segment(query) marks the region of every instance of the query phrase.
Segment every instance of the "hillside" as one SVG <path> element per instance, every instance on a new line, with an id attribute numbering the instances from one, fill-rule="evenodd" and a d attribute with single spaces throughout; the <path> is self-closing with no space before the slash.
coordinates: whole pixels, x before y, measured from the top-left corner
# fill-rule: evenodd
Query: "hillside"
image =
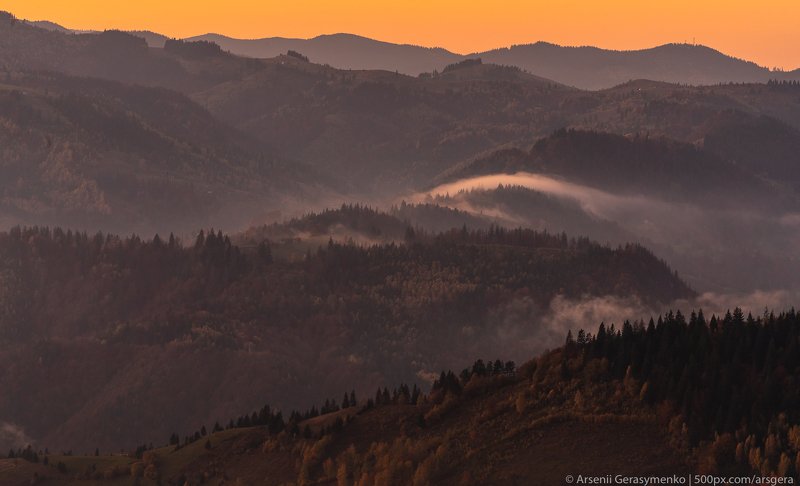
<path id="1" fill-rule="evenodd" d="M 29 21 L 25 20 L 23 22 L 34 27 L 50 31 L 54 31 L 67 34 L 77 33 L 71 29 L 66 28 L 56 23 L 49 21 L 44 20 L 34 21 Z"/>
<path id="2" fill-rule="evenodd" d="M 90 236 L 57 230 L 15 230 L 0 236 L 0 384 L 10 392 L 0 396 L 0 417 L 23 428 L 29 436 L 54 448 L 115 448 L 148 442 L 169 433 L 167 426 L 186 430 L 201 422 L 210 423 L 266 401 L 281 408 L 299 408 L 321 394 L 334 396 L 353 386 L 361 394 L 381 383 L 421 381 L 433 370 L 454 366 L 479 352 L 504 353 L 510 360 L 550 345 L 563 331 L 550 307 L 552 301 L 592 298 L 632 299 L 655 307 L 695 294 L 661 261 L 638 245 L 609 249 L 588 241 L 526 230 L 507 231 L 494 227 L 487 231 L 453 231 L 438 235 L 413 234 L 408 244 L 361 247 L 331 243 L 292 261 L 273 257 L 267 245 L 241 250 L 220 234 L 201 235 L 193 246 L 182 247 L 170 237 L 151 241 L 102 235 Z M 175 401 L 175 389 L 185 398 Z"/>
<path id="3" fill-rule="evenodd" d="M 664 257 L 696 288 L 721 292 L 747 292 L 757 289 L 773 289 L 800 284 L 796 276 L 798 254 L 792 242 L 798 237 L 798 229 L 791 221 L 798 204 L 797 186 L 776 169 L 781 166 L 765 164 L 754 174 L 744 164 L 720 157 L 704 149 L 670 140 L 638 136 L 626 137 L 604 133 L 575 130 L 561 130 L 536 142 L 530 151 L 501 150 L 441 175 L 440 184 L 422 191 L 416 199 L 465 210 L 473 214 L 497 215 L 498 223 L 569 229 L 569 224 L 575 224 L 592 237 L 604 241 L 618 241 L 614 236 L 645 245 Z M 532 191 L 543 193 L 548 197 L 532 197 Z M 768 179 L 761 174 L 772 169 Z M 519 186 L 515 193 L 505 188 Z"/>
<path id="4" fill-rule="evenodd" d="M 164 87 L 184 92 L 189 92 L 207 88 L 223 81 L 241 77 L 260 68 L 260 62 L 237 57 L 221 51 L 218 46 L 207 43 L 190 43 L 195 49 L 194 55 L 181 48 L 185 43 L 178 41 L 167 42 L 163 49 L 149 47 L 145 39 L 134 34 L 111 30 L 97 33 L 74 34 L 40 28 L 18 20 L 4 12 L 0 12 L 0 64 L 4 71 L 53 71 L 78 76 L 94 77 L 135 84 Z"/>
<path id="5" fill-rule="evenodd" d="M 555 128 L 560 122 L 542 111 L 556 110 L 558 101 L 569 89 L 514 69 L 488 65 L 470 66 L 433 77 L 419 79 L 384 71 L 344 71 L 306 62 L 294 57 L 282 56 L 265 62 L 264 69 L 242 80 L 228 82 L 194 95 L 195 99 L 223 120 L 298 159 L 306 161 L 333 177 L 338 176 L 350 191 L 366 187 L 373 195 L 401 190 L 428 180 L 446 167 L 483 151 L 530 136 L 529 123 Z"/>
<path id="6" fill-rule="evenodd" d="M 610 221 L 599 219 L 588 212 L 575 200 L 564 199 L 521 186 L 500 186 L 484 189 L 466 190 L 451 194 L 438 194 L 425 198 L 423 202 L 401 202 L 383 210 L 361 205 L 345 204 L 336 209 L 327 209 L 317 213 L 311 213 L 282 222 L 252 227 L 234 236 L 234 241 L 244 246 L 255 246 L 264 241 L 270 241 L 274 252 L 276 245 L 303 247 L 302 243 L 312 246 L 328 243 L 329 239 L 339 242 L 355 242 L 361 244 L 398 243 L 405 242 L 411 231 L 422 234 L 434 234 L 454 228 L 464 227 L 487 230 L 493 226 L 512 228 L 519 225 L 539 231 L 548 231 L 554 234 L 575 234 L 579 230 L 589 232 L 595 240 L 619 245 L 636 238 Z"/>
<path id="7" fill-rule="evenodd" d="M 313 212 L 281 222 L 251 227 L 233 237 L 234 243 L 246 247 L 255 247 L 264 242 L 269 242 L 273 253 L 282 252 L 300 257 L 309 249 L 313 250 L 332 241 L 340 243 L 353 243 L 361 245 L 388 244 L 398 244 L 406 242 L 409 237 L 416 235 L 423 237 L 457 228 L 467 227 L 473 229 L 488 230 L 496 221 L 443 205 L 433 204 L 409 204 L 404 201 L 384 210 L 358 204 L 343 204 L 339 208 Z"/>
<path id="8" fill-rule="evenodd" d="M 528 148 L 537 140 L 564 126 L 622 134 L 648 134 L 703 146 L 722 158 L 734 159 L 751 170 L 766 168 L 783 180 L 791 170 L 800 138 L 800 107 L 797 86 L 774 84 L 692 87 L 638 80 L 595 93 L 573 89 L 543 77 L 541 71 L 498 66 L 485 57 L 482 63 L 473 63 L 476 57 L 443 65 L 440 72 L 416 78 L 397 74 L 395 70 L 343 70 L 303 61 L 302 57 L 283 55 L 265 60 L 237 57 L 208 42 L 165 41 L 164 48 L 150 47 L 138 37 L 120 32 L 72 35 L 44 30 L 7 18 L 0 39 L 0 63 L 13 71 L 42 69 L 169 88 L 186 93 L 215 116 L 279 151 L 284 156 L 305 162 L 338 183 L 339 190 L 368 197 L 392 195 L 427 185 L 438 173 L 504 147 Z"/>
<path id="9" fill-rule="evenodd" d="M 686 317 L 678 311 L 653 320 L 599 327 L 596 333 L 568 333 L 565 344 L 516 368 L 513 363 L 478 360 L 458 374 L 443 371 L 428 392 L 422 394 L 403 385 L 363 396 L 356 405 L 309 417 L 293 412 L 286 421 L 272 410 L 252 416 L 268 423 L 252 427 L 241 421 L 192 436 L 167 447 L 139 448 L 135 457 L 48 455 L 48 466 L 23 459 L 3 459 L 1 474 L 18 485 L 37 474 L 51 484 L 65 484 L 69 477 L 95 478 L 122 485 L 142 475 L 144 480 L 196 484 L 217 479 L 264 484 L 383 484 L 394 480 L 405 484 L 562 484 L 566 476 L 618 474 L 640 477 L 698 474 L 775 478 L 796 477 L 799 422 L 795 386 L 798 376 L 796 349 L 800 326 L 796 312 L 766 313 L 757 320 L 738 309 L 707 320 L 701 311 Z M 34 448 L 25 456 L 33 460 Z"/>
<path id="10" fill-rule="evenodd" d="M 675 142 L 668 139 L 652 139 L 638 136 L 631 138 L 605 133 L 576 130 L 559 130 L 550 136 L 537 141 L 529 153 L 518 151 L 500 151 L 488 157 L 476 160 L 459 171 L 447 174 L 449 181 L 488 174 L 526 172 L 556 176 L 572 182 L 618 194 L 647 195 L 669 200 L 710 205 L 742 202 L 754 209 L 764 202 L 754 200 L 767 192 L 768 185 L 736 164 L 689 144 Z M 740 200 L 719 199 L 719 194 L 736 194 Z M 780 203 L 773 192 L 768 199 L 772 203 Z M 780 174 L 769 174 L 779 181 Z M 791 197 L 792 188 L 785 197 Z"/>
<path id="11" fill-rule="evenodd" d="M 334 177 L 345 173 L 344 187 L 369 187 L 377 194 L 425 186 L 439 173 L 508 146 L 527 149 L 540 139 L 563 127 L 655 138 L 667 138 L 702 147 L 722 159 L 734 160 L 749 170 L 782 182 L 795 164 L 794 154 L 800 141 L 800 104 L 796 85 L 739 85 L 697 88 L 641 81 L 598 92 L 578 91 L 512 68 L 483 63 L 456 64 L 436 75 L 413 78 L 381 71 L 342 71 L 284 56 L 266 62 L 266 68 L 242 80 L 227 82 L 194 95 L 195 99 L 225 121 Z"/>
<path id="12" fill-rule="evenodd" d="M 109 82 L 53 74 L 41 75 L 8 73 L 0 87 L 2 158 L 0 162 L 0 221 L 5 228 L 15 224 L 68 224 L 83 228 L 151 232 L 168 229 L 180 231 L 222 220 L 232 227 L 247 224 L 255 215 L 281 203 L 286 208 L 292 198 L 301 196 L 315 181 L 307 169 L 302 184 L 298 181 L 302 166 L 284 161 L 268 148 L 220 122 L 185 96 L 167 90 L 135 87 Z"/>

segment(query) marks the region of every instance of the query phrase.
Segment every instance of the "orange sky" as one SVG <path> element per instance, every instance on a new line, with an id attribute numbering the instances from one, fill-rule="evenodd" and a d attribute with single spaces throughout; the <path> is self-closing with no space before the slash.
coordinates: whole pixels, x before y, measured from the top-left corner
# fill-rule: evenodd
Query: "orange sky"
<path id="1" fill-rule="evenodd" d="M 467 53 L 513 44 L 543 40 L 566 45 L 590 45 L 618 49 L 636 49 L 671 42 L 698 42 L 769 67 L 800 68 L 800 0 L 503 0 L 487 1 L 465 0 L 339 0 L 335 1 L 299 0 L 0 0 L 0 9 L 10 11 L 20 18 L 51 20 L 71 28 L 86 29 L 147 29 L 179 38 L 210 32 L 245 38 L 280 36 L 305 38 L 325 33 L 348 32 L 388 41 L 444 47 L 456 52 Z"/>

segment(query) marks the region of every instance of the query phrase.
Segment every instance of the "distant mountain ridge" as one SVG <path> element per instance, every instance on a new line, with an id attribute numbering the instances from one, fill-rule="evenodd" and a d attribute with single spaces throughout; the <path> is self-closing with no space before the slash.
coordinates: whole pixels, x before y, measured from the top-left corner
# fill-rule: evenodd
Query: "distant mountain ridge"
<path id="1" fill-rule="evenodd" d="M 216 43 L 223 49 L 237 55 L 255 58 L 272 58 L 293 50 L 308 56 L 312 62 L 344 69 L 396 71 L 403 74 L 414 75 L 443 70 L 447 65 L 478 56 L 488 63 L 515 66 L 540 76 L 582 89 L 596 90 L 613 87 L 631 80 L 642 79 L 692 85 L 711 85 L 723 83 L 767 82 L 771 79 L 786 80 L 800 80 L 800 69 L 786 72 L 770 70 L 753 62 L 733 57 L 707 46 L 681 43 L 672 43 L 646 49 L 632 50 L 614 50 L 588 46 L 572 47 L 543 42 L 516 45 L 462 55 L 444 49 L 386 42 L 348 33 L 340 33 L 321 35 L 308 39 L 273 37 L 254 39 L 239 39 L 215 33 L 210 33 L 183 39 L 191 41 L 203 40 Z M 151 47 L 163 47 L 168 36 L 146 31 L 129 32 L 146 39 Z M 27 22 L 37 27 L 64 32 L 86 33 L 86 31 L 73 31 L 48 21 Z"/>
<path id="2" fill-rule="evenodd" d="M 543 42 L 519 45 L 463 55 L 437 48 L 393 44 L 350 34 L 323 35 L 308 39 L 269 38 L 249 40 L 235 39 L 217 34 L 205 34 L 187 40 L 205 40 L 217 43 L 224 49 L 238 55 L 261 58 L 275 57 L 291 49 L 302 52 L 315 62 L 343 69 L 382 69 L 412 75 L 441 70 L 450 64 L 471 58 L 479 58 L 488 63 L 515 66 L 540 76 L 583 89 L 598 90 L 618 85 L 634 79 L 644 79 L 694 85 L 707 85 L 731 82 L 765 82 L 771 79 L 800 79 L 800 69 L 789 73 L 773 71 L 749 61 L 738 59 L 706 46 L 685 44 L 667 44 L 647 49 L 618 51 L 588 46 L 572 47 Z"/>
<path id="3" fill-rule="evenodd" d="M 542 42 L 532 44 L 518 45 L 476 54 L 491 63 L 513 65 L 576 87 L 595 90 L 611 87 L 635 79 L 644 79 L 694 85 L 709 85 L 731 82 L 766 82 L 772 79 L 787 79 L 790 74 L 773 71 L 746 60 L 738 59 L 706 46 L 700 45 L 671 43 L 647 49 L 618 51 L 587 46 L 568 47 Z"/>
<path id="4" fill-rule="evenodd" d="M 319 36 L 308 40 L 298 39 L 269 38 L 256 40 L 238 40 L 215 34 L 207 34 L 189 39 L 217 42 L 222 48 L 238 55 L 253 57 L 274 57 L 290 49 L 299 51 L 309 56 L 312 61 L 344 69 L 383 69 L 412 75 L 441 70 L 449 64 L 471 58 L 480 58 L 489 63 L 515 66 L 540 76 L 583 89 L 597 90 L 612 87 L 634 79 L 646 79 L 684 84 L 707 85 L 731 82 L 765 82 L 771 79 L 800 79 L 800 69 L 789 73 L 773 71 L 749 61 L 739 59 L 702 45 L 668 44 L 648 49 L 624 51 L 611 50 L 588 46 L 572 47 L 540 42 L 463 55 L 453 53 L 444 49 L 387 43 L 349 34 L 338 34 Z"/>
<path id="5" fill-rule="evenodd" d="M 462 60 L 468 57 L 453 53 L 442 48 L 430 48 L 412 45 L 390 43 L 350 34 L 338 33 L 329 35 L 322 35 L 309 39 L 298 39 L 277 37 L 247 40 L 233 38 L 217 34 L 207 34 L 186 39 L 191 41 L 204 40 L 214 42 L 232 53 L 243 56 L 259 58 L 271 58 L 285 53 L 289 50 L 298 51 L 307 56 L 313 62 L 344 69 L 379 69 L 413 75 L 442 69 L 448 65 Z"/>
<path id="6" fill-rule="evenodd" d="M 348 71 L 309 62 L 300 57 L 284 55 L 269 59 L 243 58 L 224 52 L 216 43 L 169 40 L 163 48 L 148 47 L 146 39 L 118 31 L 73 35 L 37 28 L 5 14 L 0 16 L 0 64 L 9 72 L 59 72 L 80 78 L 89 77 L 180 91 L 222 123 L 240 131 L 289 160 L 300 160 L 330 180 L 337 190 L 374 197 L 412 192 L 427 186 L 439 174 L 505 148 L 529 149 L 536 141 L 564 127 L 624 135 L 667 138 L 696 146 L 749 170 L 753 177 L 766 177 L 783 187 L 795 180 L 796 153 L 800 144 L 800 105 L 796 104 L 798 85 L 735 85 L 691 87 L 655 81 L 635 81 L 597 92 L 579 91 L 509 66 L 465 61 L 449 64 L 440 73 L 416 78 L 383 70 Z M 91 142 L 102 153 L 109 148 Z"/>

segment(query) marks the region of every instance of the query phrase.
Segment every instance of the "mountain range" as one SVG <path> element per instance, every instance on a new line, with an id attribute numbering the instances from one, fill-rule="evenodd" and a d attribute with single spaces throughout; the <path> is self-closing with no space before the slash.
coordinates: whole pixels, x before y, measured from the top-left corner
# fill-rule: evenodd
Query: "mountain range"
<path id="1" fill-rule="evenodd" d="M 674 44 L 628 53 L 539 43 L 464 56 L 437 49 L 395 45 L 344 34 L 309 39 L 236 40 L 214 35 L 175 40 L 153 32 L 76 32 L 48 22 L 24 22 L 0 13 L 0 453 L 0 480 L 107 480 L 121 484 L 240 482 L 373 484 L 394 476 L 403 484 L 522 483 L 538 471 L 544 484 L 562 480 L 579 438 L 600 441 L 614 431 L 630 442 L 616 454 L 581 448 L 592 467 L 647 448 L 653 454 L 625 463 L 647 471 L 790 471 L 798 451 L 796 406 L 797 318 L 788 310 L 800 293 L 800 73 L 774 72 L 701 46 Z M 499 357 L 489 372 L 482 361 L 458 375 L 446 372 L 487 356 Z M 348 400 L 295 412 L 347 391 Z M 699 308 L 689 316 L 667 310 Z M 124 447 L 131 454 L 105 456 Z"/>
<path id="2" fill-rule="evenodd" d="M 323 35 L 308 39 L 273 37 L 257 39 L 239 39 L 213 33 L 186 38 L 191 42 L 199 40 L 214 42 L 225 50 L 237 55 L 255 58 L 272 58 L 291 50 L 303 53 L 313 62 L 342 69 L 395 71 L 412 76 L 443 70 L 447 65 L 473 58 L 481 58 L 484 62 L 517 67 L 577 88 L 593 90 L 609 88 L 631 80 L 646 79 L 680 84 L 709 85 L 732 82 L 739 83 L 766 82 L 771 79 L 786 80 L 800 80 L 800 69 L 791 72 L 775 71 L 744 60 L 735 58 L 705 46 L 690 44 L 668 44 L 647 49 L 623 51 L 587 46 L 571 47 L 542 42 L 512 46 L 467 54 L 457 54 L 441 48 L 430 48 L 413 45 L 389 43 L 351 34 L 342 33 Z M 150 32 L 134 32 L 148 40 L 152 47 L 163 47 L 167 36 Z M 66 32 L 70 30 L 49 22 L 32 22 L 36 26 Z"/>
<path id="3" fill-rule="evenodd" d="M 150 47 L 137 35 L 113 31 L 93 34 L 71 34 L 38 28 L 7 17 L 0 35 L 0 60 L 5 68 L 8 127 L 30 127 L 30 144 L 9 144 L 3 200 L 4 224 L 66 224 L 90 230 L 193 233 L 198 227 L 214 225 L 233 231 L 279 218 L 357 200 L 388 209 L 404 200 L 418 200 L 437 186 L 455 183 L 459 179 L 529 172 L 571 183 L 574 191 L 598 191 L 603 201 L 616 203 L 601 207 L 586 197 L 576 203 L 570 192 L 542 194 L 539 186 L 521 190 L 432 196 L 431 204 L 443 204 L 497 224 L 563 230 L 610 242 L 638 241 L 666 256 L 700 289 L 726 290 L 774 287 L 774 271 L 794 282 L 794 266 L 781 264 L 795 253 L 790 242 L 796 236 L 797 154 L 800 149 L 800 108 L 797 85 L 787 82 L 692 87 L 642 79 L 599 91 L 579 90 L 512 67 L 470 60 L 450 64 L 437 73 L 414 77 L 383 70 L 344 70 L 311 62 L 301 52 L 263 60 L 236 56 L 207 41 L 164 40 L 164 47 Z M 712 241 L 720 250 L 711 264 L 699 265 Z M 767 238 L 757 236 L 756 227 L 769 221 L 774 229 Z M 744 238 L 718 238 L 743 228 Z M 76 155 L 64 160 L 64 141 Z M 495 185 L 516 186 L 515 180 L 495 181 Z M 107 176 L 125 170 L 130 177 Z M 165 189 L 148 193 L 145 186 Z M 5 133 L 10 142 L 18 133 Z"/>
<path id="4" fill-rule="evenodd" d="M 795 253 L 791 241 L 796 236 L 797 154 L 800 149 L 800 108 L 797 85 L 789 82 L 687 86 L 641 79 L 598 91 L 581 90 L 511 67 L 470 59 L 448 65 L 439 72 L 416 77 L 385 70 L 344 70 L 311 62 L 304 54 L 292 51 L 267 60 L 234 56 L 212 42 L 165 40 L 163 47 L 151 47 L 137 35 L 114 31 L 92 34 L 72 34 L 39 28 L 6 16 L 0 36 L 0 62 L 5 67 L 8 141 L 27 126 L 29 144 L 8 144 L 3 193 L 4 223 L 52 224 L 56 221 L 89 230 L 192 233 L 202 226 L 216 225 L 230 231 L 347 202 L 362 201 L 387 209 L 405 200 L 423 201 L 432 188 L 465 179 L 528 172 L 574 184 L 570 192 L 543 195 L 541 186 L 495 193 L 433 194 L 430 204 L 444 204 L 497 224 L 569 231 L 609 242 L 635 241 L 659 250 L 700 289 L 727 290 L 772 287 L 774 271 L 794 281 L 794 266 L 781 264 Z M 713 242 L 719 249 L 713 264 L 699 265 Z M 769 237 L 756 237 L 761 224 L 773 225 Z M 718 238 L 744 229 L 744 238 Z M 593 191 L 607 204 L 601 207 L 588 195 Z M 66 140 L 75 156 L 64 159 Z M 514 179 L 493 183 L 516 186 Z"/>

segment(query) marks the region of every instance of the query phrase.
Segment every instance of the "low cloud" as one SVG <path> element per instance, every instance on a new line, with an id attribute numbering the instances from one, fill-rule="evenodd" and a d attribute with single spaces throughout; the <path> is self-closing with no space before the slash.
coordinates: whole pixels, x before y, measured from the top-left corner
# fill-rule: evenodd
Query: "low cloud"
<path id="1" fill-rule="evenodd" d="M 34 443 L 33 439 L 26 434 L 23 428 L 12 423 L 0 421 L 0 450 L 4 451 L 11 449 L 23 448 Z"/>
<path id="2" fill-rule="evenodd" d="M 765 310 L 777 313 L 791 309 L 800 301 L 800 290 L 764 291 L 759 290 L 751 293 L 729 294 L 705 293 L 692 300 L 680 300 L 656 307 L 645 304 L 639 298 L 610 296 L 573 299 L 558 295 L 544 308 L 528 298 L 517 299 L 493 311 L 488 318 L 489 329 L 493 332 L 493 350 L 505 356 L 512 356 L 522 359 L 529 358 L 562 345 L 569 330 L 576 334 L 578 330 L 583 329 L 594 334 L 602 322 L 608 327 L 613 323 L 618 330 L 626 320 L 632 322 L 642 320 L 646 322 L 670 311 L 680 311 L 688 317 L 691 312 L 702 309 L 707 319 L 713 315 L 722 316 L 729 310 L 739 307 L 756 317 L 762 315 Z"/>
<path id="3" fill-rule="evenodd" d="M 498 174 L 474 177 L 440 185 L 429 191 L 413 197 L 418 201 L 424 201 L 426 197 L 434 197 L 438 195 L 455 194 L 462 191 L 479 190 L 492 190 L 501 185 L 522 187 L 559 197 L 568 198 L 578 201 L 585 211 L 603 218 L 622 217 L 626 208 L 636 208 L 640 210 L 644 206 L 651 211 L 665 209 L 668 204 L 641 196 L 622 196 L 609 193 L 604 191 L 538 174 L 521 172 L 513 174 Z"/>
<path id="4" fill-rule="evenodd" d="M 702 294 L 696 298 L 689 301 L 678 301 L 674 303 L 676 308 L 687 309 L 703 309 L 705 315 L 710 317 L 712 314 L 721 315 L 739 306 L 745 314 L 751 313 L 755 316 L 762 315 L 765 311 L 778 313 L 795 308 L 800 301 L 800 290 L 775 290 L 771 291 L 757 290 L 749 293 L 733 293 L 729 294 L 708 292 Z"/>
<path id="5" fill-rule="evenodd" d="M 800 213 L 768 210 L 732 195 L 720 194 L 718 200 L 733 204 L 710 207 L 702 204 L 668 200 L 645 195 L 619 194 L 539 174 L 521 172 L 513 174 L 498 174 L 475 177 L 444 184 L 411 197 L 415 202 L 437 202 L 510 225 L 517 225 L 556 230 L 565 221 L 551 214 L 549 220 L 537 221 L 537 215 L 546 214 L 535 200 L 521 201 L 512 214 L 500 202 L 489 197 L 481 198 L 479 207 L 459 195 L 466 191 L 495 191 L 500 185 L 524 188 L 575 204 L 581 211 L 595 219 L 593 224 L 572 225 L 569 232 L 574 236 L 586 236 L 601 241 L 620 242 L 608 236 L 617 234 L 626 241 L 641 243 L 663 258 L 698 291 L 723 293 L 752 291 L 800 286 L 800 253 L 796 243 L 800 237 Z"/>

